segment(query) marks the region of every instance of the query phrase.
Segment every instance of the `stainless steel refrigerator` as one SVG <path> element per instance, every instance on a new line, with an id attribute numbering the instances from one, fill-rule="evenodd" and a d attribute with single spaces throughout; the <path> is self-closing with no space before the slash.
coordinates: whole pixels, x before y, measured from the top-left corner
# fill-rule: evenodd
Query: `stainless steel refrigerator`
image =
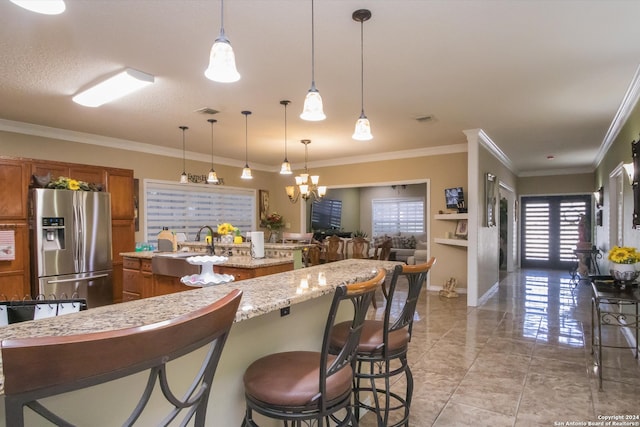
<path id="1" fill-rule="evenodd" d="M 86 299 L 89 308 L 113 303 L 112 288 L 112 259 L 110 193 L 49 189 L 32 189 L 31 194 L 32 220 L 30 229 L 31 237 L 33 286 L 32 291 L 34 297 L 41 294 L 48 298 L 80 297 Z"/>

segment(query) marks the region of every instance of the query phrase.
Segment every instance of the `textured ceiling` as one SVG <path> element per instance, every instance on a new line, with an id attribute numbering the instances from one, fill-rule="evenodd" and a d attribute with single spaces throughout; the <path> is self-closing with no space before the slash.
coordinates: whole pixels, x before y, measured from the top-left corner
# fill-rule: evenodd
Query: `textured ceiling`
<path id="1" fill-rule="evenodd" d="M 441 148 L 467 142 L 462 130 L 482 128 L 511 161 L 515 172 L 523 174 L 556 170 L 593 168 L 596 155 L 636 70 L 640 56 L 640 1 L 525 1 L 315 0 L 316 84 L 324 100 L 327 120 L 313 123 L 298 119 L 311 79 L 311 2 L 298 0 L 228 0 L 225 4 L 225 29 L 235 51 L 241 81 L 229 84 L 214 83 L 204 77 L 210 47 L 220 28 L 220 2 L 199 0 L 68 0 L 65 14 L 54 16 L 36 15 L 6 1 L 0 2 L 0 118 L 155 145 L 162 150 L 181 150 L 180 125 L 187 125 L 187 150 L 210 159 L 210 130 L 206 115 L 194 111 L 207 106 L 216 110 L 215 155 L 222 161 L 245 162 L 244 109 L 254 112 L 248 119 L 249 162 L 277 169 L 284 156 L 284 112 L 279 100 L 291 99 L 288 109 L 288 158 L 299 166 L 305 157 L 300 139 L 311 139 L 309 161 L 328 164 L 361 155 Z M 155 85 L 100 108 L 86 108 L 71 102 L 71 97 L 89 84 L 130 66 L 156 76 Z M 354 124 L 360 113 L 360 25 L 351 19 L 353 10 L 368 7 L 374 16 L 364 24 L 365 110 L 372 124 L 373 141 L 363 142 L 351 140 Z M 417 121 L 421 116 L 434 116 L 431 121 Z"/>

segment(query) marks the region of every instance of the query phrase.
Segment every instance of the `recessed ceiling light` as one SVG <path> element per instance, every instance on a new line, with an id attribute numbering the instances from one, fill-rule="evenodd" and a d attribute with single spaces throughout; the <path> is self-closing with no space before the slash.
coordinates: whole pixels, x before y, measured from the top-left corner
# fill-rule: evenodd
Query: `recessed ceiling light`
<path id="1" fill-rule="evenodd" d="M 13 3 L 21 7 L 30 11 L 42 14 L 53 15 L 60 14 L 64 12 L 66 8 L 65 4 L 63 0 L 9 0 Z"/>
<path id="2" fill-rule="evenodd" d="M 97 107 L 129 94 L 150 84 L 154 83 L 154 76 L 140 71 L 128 68 L 124 71 L 78 94 L 72 98 L 74 102 L 89 107 Z"/>

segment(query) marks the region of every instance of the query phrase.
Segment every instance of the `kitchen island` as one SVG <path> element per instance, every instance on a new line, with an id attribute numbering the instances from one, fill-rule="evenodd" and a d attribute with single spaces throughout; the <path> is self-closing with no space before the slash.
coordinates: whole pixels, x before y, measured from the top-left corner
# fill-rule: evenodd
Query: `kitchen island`
<path id="1" fill-rule="evenodd" d="M 384 268 L 389 274 L 398 262 L 350 259 L 246 280 L 102 307 L 59 317 L 15 324 L 0 328 L 0 339 L 35 336 L 69 335 L 118 329 L 155 323 L 182 315 L 216 301 L 233 289 L 243 290 L 243 296 L 215 377 L 209 404 L 207 426 L 240 426 L 244 410 L 242 375 L 247 366 L 256 359 L 267 354 L 295 349 L 319 350 L 333 291 L 337 285 L 370 279 L 378 268 Z M 78 425 L 109 426 L 121 424 L 137 400 L 146 382 L 146 374 L 142 373 L 103 385 L 55 397 L 46 401 L 49 406 Z M 169 376 L 173 379 L 184 378 L 184 387 L 190 382 L 193 372 L 200 364 L 199 359 L 206 353 L 202 349 L 169 364 Z M 153 399 L 138 425 L 156 425 L 158 421 L 152 417 L 167 405 L 162 398 Z M 26 424 L 32 426 L 47 425 L 27 410 Z M 281 309 L 289 307 L 290 314 L 281 316 Z M 339 313 L 340 319 L 346 318 L 349 313 Z M 277 425 L 266 422 L 260 425 Z M 0 422 L 4 423 L 3 412 Z"/>
<path id="2" fill-rule="evenodd" d="M 147 251 L 127 252 L 119 254 L 123 257 L 123 301 L 128 301 L 180 292 L 193 289 L 179 281 L 182 276 L 200 273 L 200 267 L 188 264 L 186 258 L 198 253 L 187 252 L 163 253 Z M 291 258 L 286 256 L 256 259 L 246 255 L 233 255 L 228 257 L 227 262 L 214 266 L 214 271 L 219 274 L 228 274 L 234 276 L 234 281 L 238 281 L 293 270 L 294 262 Z"/>

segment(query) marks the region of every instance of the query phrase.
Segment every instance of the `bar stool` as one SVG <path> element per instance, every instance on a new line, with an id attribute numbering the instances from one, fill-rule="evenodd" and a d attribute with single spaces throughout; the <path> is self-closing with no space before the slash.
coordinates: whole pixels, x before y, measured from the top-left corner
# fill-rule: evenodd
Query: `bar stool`
<path id="1" fill-rule="evenodd" d="M 3 340 L 1 345 L 3 370 L 5 374 L 5 416 L 7 426 L 23 426 L 25 406 L 56 425 L 69 426 L 73 424 L 49 410 L 38 400 L 43 398 L 104 383 L 144 371 L 149 371 L 147 385 L 135 408 L 123 425 L 132 426 L 138 418 L 149 401 L 157 380 L 166 399 L 173 407 L 159 425 L 165 426 L 174 421 L 184 409 L 181 425 L 185 425 L 195 416 L 194 425 L 203 427 L 213 378 L 225 343 L 236 314 L 242 294 L 240 290 L 234 290 L 224 297 L 210 305 L 173 319 L 149 325 L 110 331 L 67 336 L 41 337 Z M 168 362 L 202 347 L 210 343 L 210 349 L 196 377 L 182 397 L 175 396 L 170 387 L 166 373 L 166 366 Z"/>
<path id="2" fill-rule="evenodd" d="M 408 346 L 411 339 L 413 320 L 418 298 L 429 271 L 436 261 L 433 257 L 425 263 L 417 265 L 396 265 L 390 282 L 384 316 L 384 320 L 365 320 L 356 356 L 357 364 L 354 381 L 354 397 L 355 415 L 359 418 L 359 409 L 363 408 L 375 412 L 379 426 L 392 427 L 404 425 L 408 426 L 409 415 L 413 389 L 413 377 L 407 361 Z M 330 351 L 333 355 L 342 347 L 349 332 L 349 323 L 341 323 L 336 325 L 331 336 L 331 346 Z M 405 276 L 408 281 L 408 291 L 399 314 L 392 317 L 391 312 L 399 308 L 395 302 L 397 281 L 400 276 Z M 390 378 L 401 374 L 406 375 L 406 388 L 404 397 L 390 390 Z M 361 393 L 370 393 L 373 401 L 371 405 L 364 402 Z M 376 380 L 384 380 L 384 388 L 376 384 Z M 393 424 L 389 424 L 392 412 L 394 415 Z M 398 416 L 402 417 L 396 422 Z"/>
<path id="3" fill-rule="evenodd" d="M 273 419 L 283 420 L 286 427 L 289 421 L 294 425 L 311 425 L 311 421 L 315 419 L 315 425 L 323 425 L 331 419 L 341 426 L 358 424 L 351 407 L 351 401 L 355 355 L 363 323 L 374 292 L 385 278 L 385 271 L 380 269 L 374 278 L 367 281 L 337 286 L 328 316 L 320 352 L 304 351 L 294 351 L 272 354 L 257 360 L 248 367 L 244 375 L 246 410 L 243 426 L 257 426 L 253 416 L 255 412 Z M 347 321 L 348 329 L 342 347 L 333 355 L 329 354 L 329 337 L 334 326 L 336 315 L 341 303 L 350 301 L 354 307 L 352 320 Z"/>

